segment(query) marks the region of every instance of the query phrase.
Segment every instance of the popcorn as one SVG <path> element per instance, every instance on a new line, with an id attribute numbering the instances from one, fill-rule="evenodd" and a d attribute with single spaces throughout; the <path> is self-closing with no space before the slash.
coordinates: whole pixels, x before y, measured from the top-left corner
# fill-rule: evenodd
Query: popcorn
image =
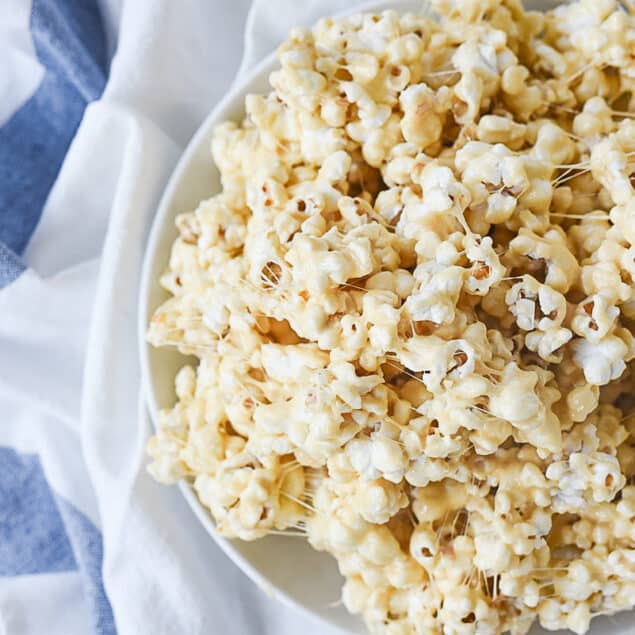
<path id="1" fill-rule="evenodd" d="M 546 628 L 587 632 L 592 616 L 633 608 L 635 591 L 635 419 L 633 415 L 635 287 L 635 123 L 629 113 L 633 105 L 633 15 L 614 0 L 577 0 L 547 13 L 525 12 L 518 0 L 432 0 L 437 17 L 388 11 L 322 20 L 312 29 L 294 29 L 279 50 L 280 68 L 270 75 L 271 93 L 246 97 L 244 121 L 218 125 L 213 134 L 212 149 L 223 191 L 176 217 L 177 236 L 161 283 L 172 296 L 154 312 L 147 340 L 196 357 L 176 375 L 176 405 L 160 413 L 156 434 L 148 443 L 151 474 L 160 482 L 188 481 L 214 517 L 219 534 L 248 541 L 290 530 L 336 558 L 345 581 L 341 598 L 349 611 L 360 614 L 375 635 L 522 635 L 538 620 Z"/>
<path id="2" fill-rule="evenodd" d="M 383 524 L 389 521 L 402 508 L 408 506 L 408 500 L 406 495 L 403 490 L 396 487 L 392 487 L 385 481 L 376 481 L 371 483 L 359 482 L 359 492 L 353 497 L 352 502 L 359 509 L 359 513 L 366 521 L 377 524 Z"/>
<path id="3" fill-rule="evenodd" d="M 511 148 L 521 147 L 525 137 L 526 127 L 524 124 L 516 123 L 513 119 L 496 115 L 485 115 L 480 118 L 477 128 L 477 135 L 480 140 L 491 144 L 501 143 L 506 145 Z"/>
<path id="4" fill-rule="evenodd" d="M 405 140 L 423 149 L 438 141 L 442 133 L 443 123 L 440 117 L 435 112 L 436 107 L 434 94 L 426 84 L 418 84 L 409 87 L 401 93 L 400 102 L 404 115 L 400 125 Z"/>
<path id="5" fill-rule="evenodd" d="M 515 429 L 519 440 L 530 443 L 538 448 L 543 448 L 557 454 L 561 446 L 560 432 L 558 419 L 551 410 L 551 405 L 559 399 L 559 390 L 545 386 L 548 377 L 542 369 L 523 371 L 513 361 L 503 371 L 501 384 L 492 393 L 489 400 L 490 411 L 493 415 L 510 422 Z"/>
<path id="6" fill-rule="evenodd" d="M 569 290 L 578 272 L 579 268 L 577 261 L 567 246 L 562 230 L 558 228 L 551 229 L 542 237 L 525 228 L 521 228 L 517 237 L 510 242 L 510 260 L 516 255 L 526 257 L 535 262 L 540 261 L 544 262 L 546 267 L 545 283 L 557 291 L 564 293 Z"/>
<path id="7" fill-rule="evenodd" d="M 615 336 L 608 336 L 596 344 L 584 339 L 577 339 L 573 342 L 572 347 L 574 352 L 573 359 L 583 371 L 586 379 L 591 384 L 601 386 L 619 378 L 626 368 L 624 358 L 627 352 L 627 347 L 621 339 Z"/>
<path id="8" fill-rule="evenodd" d="M 620 314 L 620 310 L 615 306 L 610 304 L 602 294 L 597 294 L 588 298 L 579 305 L 571 322 L 572 328 L 574 332 L 594 344 L 598 343 L 614 329 L 615 322 Z"/>
<path id="9" fill-rule="evenodd" d="M 620 472 L 619 464 L 616 458 L 604 453 L 596 452 L 591 454 L 575 453 L 570 454 L 567 462 L 556 462 L 547 467 L 546 477 L 558 483 L 555 493 L 554 506 L 556 513 L 561 513 L 578 508 L 585 505 L 587 501 L 604 502 L 612 500 L 616 494 L 625 485 L 625 479 Z"/>
<path id="10" fill-rule="evenodd" d="M 492 239 L 488 236 L 476 242 L 469 238 L 466 242 L 466 255 L 468 259 L 474 263 L 469 278 L 465 281 L 464 290 L 469 293 L 482 296 L 486 294 L 493 286 L 499 283 L 506 273 L 506 268 L 501 264 L 499 256 L 492 247 Z"/>

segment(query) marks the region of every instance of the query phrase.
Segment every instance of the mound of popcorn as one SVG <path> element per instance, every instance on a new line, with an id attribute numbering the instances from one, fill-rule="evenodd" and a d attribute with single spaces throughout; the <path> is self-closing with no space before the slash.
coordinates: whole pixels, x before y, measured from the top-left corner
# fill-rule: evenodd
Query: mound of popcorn
<path id="1" fill-rule="evenodd" d="M 525 11 L 519 0 L 433 0 L 430 13 L 400 15 L 394 11 L 321 20 L 313 29 L 296 28 L 278 51 L 280 69 L 270 74 L 271 94 L 247 96 L 245 120 L 217 126 L 211 148 L 222 179 L 222 191 L 176 219 L 179 231 L 162 284 L 173 296 L 156 311 L 149 328 L 148 341 L 198 358 L 177 373 L 177 405 L 163 413 L 149 446 L 151 474 L 164 483 L 187 479 L 211 512 L 222 535 L 249 540 L 278 533 L 305 536 L 314 548 L 333 554 L 344 577 L 343 602 L 378 635 L 525 635 L 536 620 L 546 628 L 586 633 L 592 618 L 635 606 L 635 372 L 635 15 L 615 0 L 579 0 L 546 13 Z"/>

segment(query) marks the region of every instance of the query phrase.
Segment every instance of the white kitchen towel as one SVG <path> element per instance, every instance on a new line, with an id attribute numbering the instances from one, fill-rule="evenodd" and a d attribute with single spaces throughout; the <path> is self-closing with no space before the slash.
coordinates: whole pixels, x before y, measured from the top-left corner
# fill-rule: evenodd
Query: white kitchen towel
<path id="1" fill-rule="evenodd" d="M 270 600 L 234 566 L 203 530 L 178 491 L 156 485 L 146 473 L 144 448 L 150 429 L 140 396 L 135 320 L 141 261 L 149 227 L 164 185 L 186 143 L 210 109 L 227 90 L 239 67 L 250 0 L 81 0 L 0 0 L 0 635 L 154 634 L 327 635 L 326 628 Z M 349 6 L 342 0 L 256 0 L 250 12 L 242 72 L 275 47 L 290 27 Z"/>

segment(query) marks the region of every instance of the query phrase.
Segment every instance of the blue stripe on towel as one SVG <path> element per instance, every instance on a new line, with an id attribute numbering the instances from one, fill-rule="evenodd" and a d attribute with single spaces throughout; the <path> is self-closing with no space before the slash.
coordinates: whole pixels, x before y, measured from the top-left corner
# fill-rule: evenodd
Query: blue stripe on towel
<path id="1" fill-rule="evenodd" d="M 5 254 L 10 250 L 15 261 L 22 254 L 38 222 L 50 190 L 56 178 L 68 148 L 80 122 L 87 103 L 99 97 L 104 87 L 107 70 L 106 41 L 101 18 L 96 0 L 33 0 L 30 26 L 37 57 L 46 71 L 43 80 L 35 93 L 0 129 L 0 243 Z M 23 269 L 23 265 L 2 268 L 2 252 L 0 252 L 0 288 L 13 280 Z"/>
<path id="2" fill-rule="evenodd" d="M 10 448 L 0 447 L 0 576 L 11 576 L 50 573 L 79 570 L 82 577 L 84 592 L 93 617 L 94 631 L 97 635 L 117 635 L 112 610 L 103 586 L 101 570 L 103 553 L 101 534 L 91 521 L 68 501 L 53 493 L 47 481 L 38 457 L 32 454 L 20 454 Z"/>
<path id="3" fill-rule="evenodd" d="M 18 277 L 25 267 L 21 259 L 10 249 L 0 242 L 0 289 L 8 284 Z"/>
<path id="4" fill-rule="evenodd" d="M 0 448 L 0 575 L 5 576 L 70 571 L 78 569 L 75 557 L 53 495 L 47 482 L 38 459 L 36 455 L 21 455 L 9 448 Z"/>
<path id="5" fill-rule="evenodd" d="M 101 569 L 103 556 L 102 538 L 99 531 L 90 520 L 67 501 L 58 496 L 57 501 L 82 576 L 84 591 L 92 610 L 95 632 L 101 635 L 116 635 L 116 630 L 112 610 L 103 586 Z"/>

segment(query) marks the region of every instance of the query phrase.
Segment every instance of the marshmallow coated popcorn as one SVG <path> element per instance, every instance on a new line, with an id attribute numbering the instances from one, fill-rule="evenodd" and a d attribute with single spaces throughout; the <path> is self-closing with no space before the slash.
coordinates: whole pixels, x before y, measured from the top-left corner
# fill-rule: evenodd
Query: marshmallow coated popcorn
<path id="1" fill-rule="evenodd" d="M 172 295 L 153 316 L 147 338 L 156 346 L 172 346 L 196 359 L 176 376 L 177 404 L 163 413 L 148 447 L 151 473 L 161 482 L 190 481 L 223 535 L 251 540 L 273 533 L 298 533 L 336 558 L 344 578 L 343 601 L 377 635 L 524 635 L 536 620 L 547 628 L 585 633 L 594 615 L 615 613 L 635 605 L 635 417 L 633 359 L 635 355 L 635 122 L 635 18 L 616 0 L 579 0 L 545 14 L 524 11 L 519 0 L 433 0 L 434 15 L 380 13 L 321 20 L 313 29 L 295 29 L 279 50 L 280 69 L 271 74 L 272 93 L 247 97 L 245 121 L 222 123 L 215 131 L 211 149 L 222 178 L 222 192 L 177 218 L 178 234 L 162 284 Z"/>

